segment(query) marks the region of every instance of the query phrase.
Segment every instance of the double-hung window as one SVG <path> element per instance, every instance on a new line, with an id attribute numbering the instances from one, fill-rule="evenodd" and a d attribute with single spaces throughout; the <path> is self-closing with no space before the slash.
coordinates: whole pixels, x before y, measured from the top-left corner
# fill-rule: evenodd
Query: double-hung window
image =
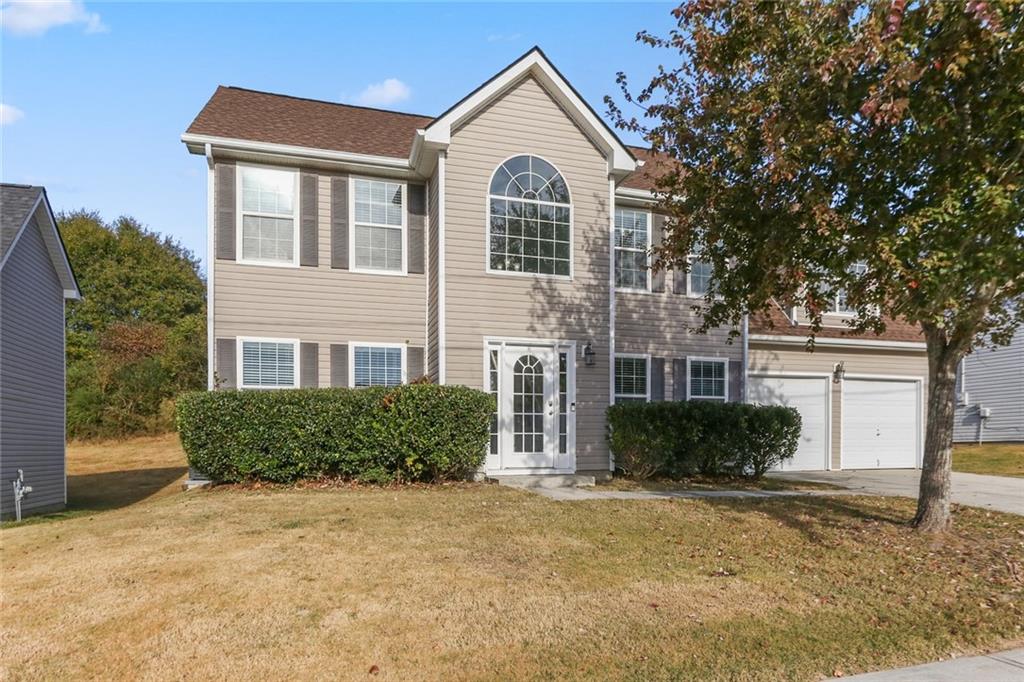
<path id="1" fill-rule="evenodd" d="M 642 211 L 620 208 L 615 211 L 615 286 L 620 289 L 648 291 L 649 287 L 649 265 L 648 254 L 650 246 L 650 214 Z"/>
<path id="2" fill-rule="evenodd" d="M 406 270 L 405 246 L 406 234 L 405 185 L 399 182 L 358 178 L 352 178 L 353 225 L 352 236 L 353 270 L 361 271 L 404 274 Z"/>
<path id="3" fill-rule="evenodd" d="M 239 227 L 237 238 L 241 262 L 275 265 L 298 265 L 297 235 L 299 222 L 297 194 L 298 173 L 294 171 L 239 165 L 237 179 Z"/>
<path id="4" fill-rule="evenodd" d="M 357 387 L 380 386 L 396 386 L 403 383 L 405 379 L 405 356 L 404 347 L 397 345 L 368 345 L 352 344 L 352 386 Z"/>
<path id="5" fill-rule="evenodd" d="M 297 351 L 298 341 L 286 339 L 258 339 L 240 338 L 238 342 L 238 363 L 241 388 L 257 388 L 272 389 L 297 387 L 298 367 L 298 355 Z"/>
<path id="6" fill-rule="evenodd" d="M 728 363 L 727 359 L 704 358 L 687 358 L 688 374 L 687 391 L 689 399 L 696 399 L 726 401 L 728 397 L 728 382 L 727 373 Z"/>
<path id="7" fill-rule="evenodd" d="M 693 296 L 706 296 L 710 289 L 710 283 L 712 272 L 712 266 L 710 262 L 701 259 L 699 255 L 694 254 L 689 257 L 688 287 L 687 294 Z"/>
<path id="8" fill-rule="evenodd" d="M 649 402 L 649 357 L 642 355 L 615 355 L 615 402 Z"/>
<path id="9" fill-rule="evenodd" d="M 848 298 L 846 288 L 839 288 L 832 292 L 827 286 L 823 289 L 828 296 L 828 307 L 825 312 L 832 314 L 845 315 L 852 315 L 856 313 L 856 310 L 848 304 Z M 849 272 L 856 277 L 861 277 L 865 275 L 867 271 L 867 264 L 863 262 L 858 262 L 850 266 Z"/>

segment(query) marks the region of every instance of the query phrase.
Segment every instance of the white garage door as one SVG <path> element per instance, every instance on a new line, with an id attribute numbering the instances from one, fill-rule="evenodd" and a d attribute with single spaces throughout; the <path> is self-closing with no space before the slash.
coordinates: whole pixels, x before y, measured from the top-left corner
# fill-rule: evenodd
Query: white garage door
<path id="1" fill-rule="evenodd" d="M 780 468 L 787 471 L 810 471 L 827 469 L 829 462 L 829 432 L 828 425 L 829 411 L 829 379 L 822 377 L 752 376 L 748 381 L 749 402 L 767 405 L 781 405 L 795 408 L 801 414 L 802 426 L 799 446 L 793 458 L 785 463 Z"/>
<path id="2" fill-rule="evenodd" d="M 919 383 L 915 381 L 847 379 L 843 382 L 842 424 L 842 465 L 843 469 L 912 468 L 917 466 L 920 432 L 920 420 Z"/>

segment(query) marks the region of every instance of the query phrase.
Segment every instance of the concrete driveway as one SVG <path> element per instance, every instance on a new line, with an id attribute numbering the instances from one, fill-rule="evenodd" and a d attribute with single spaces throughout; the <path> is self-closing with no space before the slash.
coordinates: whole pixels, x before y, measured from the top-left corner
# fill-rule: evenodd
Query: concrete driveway
<path id="1" fill-rule="evenodd" d="M 869 494 L 912 497 L 917 498 L 921 470 L 911 469 L 892 469 L 888 470 L 855 470 L 808 472 L 772 472 L 770 476 L 783 479 L 813 481 L 835 485 Z M 960 504 L 991 509 L 1020 515 L 1024 515 L 1024 478 L 993 476 L 953 472 L 952 477 L 953 502 Z"/>

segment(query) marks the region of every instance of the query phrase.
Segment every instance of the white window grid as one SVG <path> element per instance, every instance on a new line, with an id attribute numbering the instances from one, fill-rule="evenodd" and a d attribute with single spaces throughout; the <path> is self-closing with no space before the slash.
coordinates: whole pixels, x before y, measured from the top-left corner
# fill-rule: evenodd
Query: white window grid
<path id="1" fill-rule="evenodd" d="M 615 284 L 617 289 L 650 291 L 649 253 L 651 245 L 651 217 L 649 212 L 631 209 L 617 208 L 615 214 Z"/>
<path id="2" fill-rule="evenodd" d="M 407 184 L 399 181 L 352 176 L 350 180 L 350 214 L 352 218 L 352 227 L 350 231 L 350 271 L 375 274 L 407 275 Z"/>
<path id="3" fill-rule="evenodd" d="M 238 337 L 236 341 L 237 368 L 238 386 L 243 389 L 278 389 L 298 387 L 300 357 L 298 339 Z M 255 361 L 254 365 L 246 361 Z"/>
<path id="4" fill-rule="evenodd" d="M 299 175 L 296 170 L 243 164 L 238 164 L 236 175 L 236 260 L 241 263 L 293 267 L 298 266 L 298 239 L 300 206 L 299 195 Z"/>
<path id="5" fill-rule="evenodd" d="M 623 402 L 648 402 L 650 398 L 650 356 L 643 354 L 615 354 L 615 362 L 614 397 L 616 403 Z"/>
<path id="6" fill-rule="evenodd" d="M 728 401 L 728 358 L 713 358 L 687 357 L 687 400 L 705 400 Z M 721 392 L 717 391 L 720 386 Z"/>
<path id="7" fill-rule="evenodd" d="M 355 388 L 374 386 L 396 386 L 406 382 L 406 350 L 405 345 L 363 342 L 349 342 L 350 352 L 350 386 Z"/>

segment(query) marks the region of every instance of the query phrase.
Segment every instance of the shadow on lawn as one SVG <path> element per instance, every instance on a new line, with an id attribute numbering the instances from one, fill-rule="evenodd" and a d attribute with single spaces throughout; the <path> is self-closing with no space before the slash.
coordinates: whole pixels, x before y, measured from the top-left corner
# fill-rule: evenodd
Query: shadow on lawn
<path id="1" fill-rule="evenodd" d="M 188 467 L 180 466 L 107 472 L 91 474 L 69 475 L 67 479 L 68 493 L 68 510 L 104 511 L 132 505 L 156 494 L 185 476 Z"/>
<path id="2" fill-rule="evenodd" d="M 720 498 L 707 501 L 712 505 L 731 509 L 738 519 L 751 511 L 751 504 L 757 504 L 756 510 L 801 533 L 812 543 L 823 543 L 827 535 L 822 533 L 823 528 L 849 527 L 852 521 L 909 527 L 910 515 L 905 515 L 893 510 L 880 508 L 865 500 L 852 499 L 848 497 L 809 497 L 762 499 Z"/>

